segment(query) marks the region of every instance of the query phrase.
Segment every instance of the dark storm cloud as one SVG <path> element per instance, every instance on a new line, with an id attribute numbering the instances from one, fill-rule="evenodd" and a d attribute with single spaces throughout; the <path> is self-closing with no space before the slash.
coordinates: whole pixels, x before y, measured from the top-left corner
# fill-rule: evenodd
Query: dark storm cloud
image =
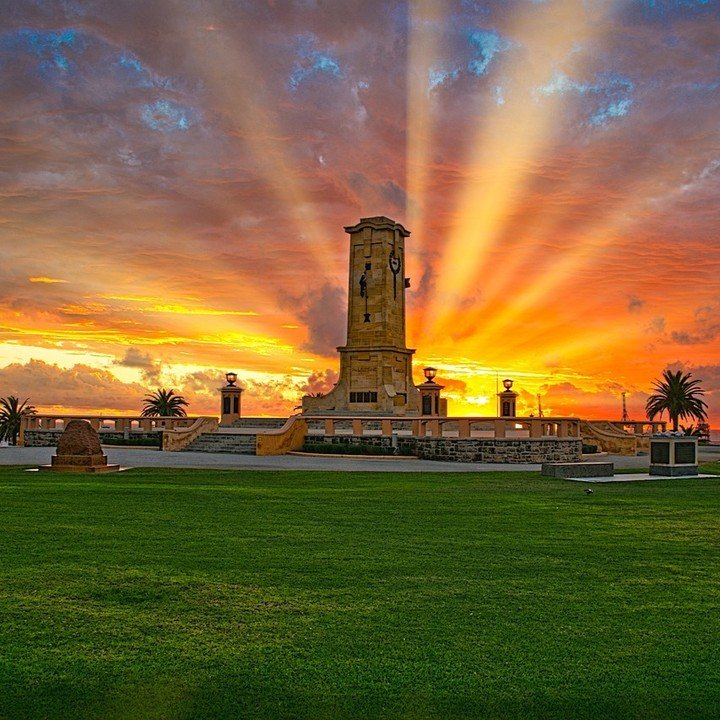
<path id="1" fill-rule="evenodd" d="M 14 363 L 0 369 L 0 396 L 13 394 L 22 398 L 28 397 L 39 411 L 52 405 L 88 409 L 108 408 L 122 411 L 140 411 L 144 387 L 136 383 L 123 383 L 107 371 L 81 364 L 66 368 L 37 360 L 32 360 L 26 364 Z"/>
<path id="2" fill-rule="evenodd" d="M 676 330 L 671 332 L 671 339 L 676 343 L 682 345 L 694 345 L 705 344 L 713 341 L 720 337 L 720 303 L 716 302 L 710 305 L 702 306 L 696 309 L 694 315 L 694 324 L 691 330 Z"/>
<path id="3" fill-rule="evenodd" d="M 331 369 L 327 369 L 323 371 L 311 373 L 307 380 L 306 384 L 301 385 L 300 389 L 303 394 L 308 395 L 323 395 L 328 393 L 336 384 L 339 376 L 337 371 Z"/>
<path id="4" fill-rule="evenodd" d="M 296 296 L 284 291 L 280 293 L 280 301 L 284 307 L 293 308 L 299 319 L 306 325 L 308 332 L 308 339 L 303 348 L 319 355 L 326 356 L 334 356 L 336 347 L 342 344 L 346 327 L 346 293 L 344 289 L 326 284 L 318 288 L 308 290 L 300 296 Z"/>
<path id="5" fill-rule="evenodd" d="M 160 379 L 160 375 L 162 368 L 161 363 L 151 357 L 149 353 L 140 350 L 134 347 L 127 348 L 123 358 L 115 362 L 116 365 L 124 367 L 139 369 L 145 382 L 152 385 L 158 384 Z"/>

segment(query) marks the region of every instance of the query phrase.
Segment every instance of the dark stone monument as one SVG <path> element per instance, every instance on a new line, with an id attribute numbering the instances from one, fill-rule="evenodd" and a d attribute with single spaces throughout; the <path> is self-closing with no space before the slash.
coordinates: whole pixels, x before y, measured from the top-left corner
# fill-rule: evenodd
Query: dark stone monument
<path id="1" fill-rule="evenodd" d="M 673 477 L 684 476 L 693 476 L 698 474 L 698 441 L 696 437 L 679 435 L 661 435 L 652 436 L 650 443 L 650 462 L 649 475 Z"/>
<path id="2" fill-rule="evenodd" d="M 119 470 L 120 465 L 108 465 L 107 456 L 103 454 L 97 431 L 86 420 L 71 420 L 67 424 L 58 442 L 56 453 L 51 459 L 51 465 L 40 469 L 70 472 L 110 472 Z"/>

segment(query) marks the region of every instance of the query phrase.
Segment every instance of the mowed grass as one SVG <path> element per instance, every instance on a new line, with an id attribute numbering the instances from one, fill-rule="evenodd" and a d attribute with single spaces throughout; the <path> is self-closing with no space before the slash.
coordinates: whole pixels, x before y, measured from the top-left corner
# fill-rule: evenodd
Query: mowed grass
<path id="1" fill-rule="evenodd" d="M 106 476 L 39 474 L 0 468 L 0 718 L 658 718 L 720 718 L 720 480 L 672 480 L 594 486 L 594 495 L 585 495 L 586 485 L 545 478 L 536 473 L 414 474 L 137 470 Z"/>

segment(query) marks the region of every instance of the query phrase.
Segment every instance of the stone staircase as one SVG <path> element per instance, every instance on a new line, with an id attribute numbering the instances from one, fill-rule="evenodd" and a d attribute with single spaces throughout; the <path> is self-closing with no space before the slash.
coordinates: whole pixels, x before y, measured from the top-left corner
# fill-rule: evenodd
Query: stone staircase
<path id="1" fill-rule="evenodd" d="M 183 449 L 183 452 L 233 453 L 237 454 L 256 455 L 256 434 L 244 434 L 215 432 L 213 433 L 204 433 L 191 442 L 188 446 Z"/>

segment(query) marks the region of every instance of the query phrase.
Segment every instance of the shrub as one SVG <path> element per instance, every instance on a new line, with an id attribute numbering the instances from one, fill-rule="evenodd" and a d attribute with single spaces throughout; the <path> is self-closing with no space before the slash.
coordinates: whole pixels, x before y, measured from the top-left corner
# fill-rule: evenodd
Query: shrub
<path id="1" fill-rule="evenodd" d="M 301 450 L 305 452 L 313 453 L 334 454 L 361 455 L 389 455 L 393 454 L 392 449 L 378 446 L 363 444 L 338 444 L 306 442 Z"/>
<path id="2" fill-rule="evenodd" d="M 582 446 L 582 453 L 585 454 L 593 454 L 598 452 L 598 449 L 596 445 L 584 444 Z"/>

